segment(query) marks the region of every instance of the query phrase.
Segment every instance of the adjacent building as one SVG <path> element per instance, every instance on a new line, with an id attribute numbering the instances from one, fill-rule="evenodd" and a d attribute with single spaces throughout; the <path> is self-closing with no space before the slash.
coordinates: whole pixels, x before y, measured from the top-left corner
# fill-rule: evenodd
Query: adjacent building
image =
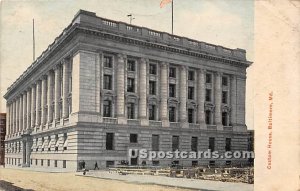
<path id="1" fill-rule="evenodd" d="M 55 40 L 9 88 L 4 97 L 7 101 L 7 132 L 5 144 L 5 158 L 6 166 L 14 166 L 49 169 L 59 168 L 72 171 L 79 169 L 79 161 L 85 161 L 87 168 L 92 168 L 96 161 L 101 168 L 127 161 L 132 165 L 144 164 L 151 165 L 169 165 L 173 162 L 186 166 L 197 165 L 218 165 L 247 163 L 248 159 L 205 159 L 185 160 L 169 159 L 146 161 L 137 158 L 129 158 L 128 149 L 142 149 L 166 151 L 178 150 L 194 151 L 211 149 L 223 152 L 229 150 L 248 150 L 248 135 L 245 123 L 245 103 L 246 69 L 251 63 L 246 60 L 246 52 L 242 49 L 232 49 L 129 24 L 98 17 L 95 13 L 80 10 L 71 22 Z"/>
<path id="2" fill-rule="evenodd" d="M 5 165 L 5 144 L 4 140 L 5 142 L 6 128 L 6 114 L 4 113 L 0 113 L 0 165 Z"/>

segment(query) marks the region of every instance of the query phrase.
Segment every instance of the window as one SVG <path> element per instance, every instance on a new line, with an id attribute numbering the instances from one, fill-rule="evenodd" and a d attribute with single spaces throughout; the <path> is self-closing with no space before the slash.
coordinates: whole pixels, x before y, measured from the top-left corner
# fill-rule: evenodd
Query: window
<path id="1" fill-rule="evenodd" d="M 43 159 L 41 159 L 41 166 L 43 166 Z"/>
<path id="2" fill-rule="evenodd" d="M 222 112 L 222 125 L 224 126 L 228 126 L 228 116 L 227 112 Z"/>
<path id="3" fill-rule="evenodd" d="M 127 78 L 127 92 L 135 92 L 135 79 L 133 78 Z"/>
<path id="4" fill-rule="evenodd" d="M 194 123 L 194 109 L 188 109 L 188 123 Z"/>
<path id="5" fill-rule="evenodd" d="M 211 124 L 211 111 L 210 110 L 206 110 L 205 113 L 205 120 L 206 124 Z"/>
<path id="6" fill-rule="evenodd" d="M 106 150 L 113 150 L 114 148 L 113 149 L 114 145 L 114 134 L 112 133 L 106 133 Z"/>
<path id="7" fill-rule="evenodd" d="M 35 159 L 35 165 L 38 165 L 38 161 L 39 160 Z"/>
<path id="8" fill-rule="evenodd" d="M 171 122 L 175 122 L 176 120 L 176 116 L 175 118 L 176 112 L 176 108 L 174 107 L 169 107 L 169 121 Z"/>
<path id="9" fill-rule="evenodd" d="M 138 135 L 136 134 L 130 134 L 130 143 L 136 143 L 139 141 L 137 139 Z"/>
<path id="10" fill-rule="evenodd" d="M 231 151 L 231 138 L 226 138 L 226 139 L 225 143 L 226 141 L 225 146 L 225 151 Z"/>
<path id="11" fill-rule="evenodd" d="M 128 60 L 127 63 L 127 70 L 130 71 L 135 71 L 135 61 L 133 60 Z"/>
<path id="12" fill-rule="evenodd" d="M 169 97 L 176 97 L 176 85 L 174 84 L 169 84 Z"/>
<path id="13" fill-rule="evenodd" d="M 223 76 L 222 79 L 222 85 L 224 86 L 228 86 L 228 77 Z"/>
<path id="14" fill-rule="evenodd" d="M 149 81 L 149 94 L 152 95 L 156 95 L 156 82 L 154 81 Z"/>
<path id="15" fill-rule="evenodd" d="M 156 64 L 149 64 L 149 73 L 155 75 L 157 74 L 157 69 Z"/>
<path id="16" fill-rule="evenodd" d="M 156 106 L 154 105 L 149 105 L 149 120 L 155 120 L 155 118 Z"/>
<path id="17" fill-rule="evenodd" d="M 103 103 L 103 116 L 106 117 L 112 117 L 112 111 L 111 113 L 112 105 L 112 104 L 110 100 L 105 100 Z"/>
<path id="18" fill-rule="evenodd" d="M 194 98 L 194 87 L 188 87 L 188 99 L 193 100 Z"/>
<path id="19" fill-rule="evenodd" d="M 214 151 L 215 147 L 215 138 L 213 137 L 209 137 L 209 148 L 211 151 L 212 153 Z"/>
<path id="20" fill-rule="evenodd" d="M 63 136 L 63 142 L 64 142 L 63 146 L 63 150 L 67 150 L 67 141 L 66 143 L 67 139 L 67 133 L 64 133 Z"/>
<path id="21" fill-rule="evenodd" d="M 133 103 L 128 103 L 127 108 L 127 118 L 130 119 L 134 119 L 135 117 L 135 104 Z"/>
<path id="22" fill-rule="evenodd" d="M 107 168 L 110 167 L 114 166 L 114 161 L 106 161 L 106 166 Z"/>
<path id="23" fill-rule="evenodd" d="M 210 74 L 206 74 L 206 83 L 212 83 L 212 75 Z"/>
<path id="24" fill-rule="evenodd" d="M 227 99 L 228 101 L 227 96 L 227 91 L 222 91 L 222 102 L 223 104 L 227 104 Z"/>
<path id="25" fill-rule="evenodd" d="M 179 150 L 179 136 L 172 136 L 172 151 L 174 151 Z"/>
<path id="26" fill-rule="evenodd" d="M 191 140 L 191 151 L 193 151 L 197 152 L 198 148 L 198 137 L 192 137 Z"/>
<path id="27" fill-rule="evenodd" d="M 169 70 L 169 77 L 174 78 L 176 78 L 176 68 L 172 67 L 170 67 Z"/>
<path id="28" fill-rule="evenodd" d="M 54 160 L 54 167 L 57 167 L 57 160 Z"/>
<path id="29" fill-rule="evenodd" d="M 50 160 L 48 158 L 47 162 L 47 166 L 50 166 Z"/>
<path id="30" fill-rule="evenodd" d="M 159 151 L 159 135 L 152 135 L 152 151 Z"/>
<path id="31" fill-rule="evenodd" d="M 63 168 L 66 168 L 66 160 L 63 160 Z"/>
<path id="32" fill-rule="evenodd" d="M 211 96 L 211 89 L 206 89 L 205 99 L 207 102 L 211 102 L 212 101 Z"/>
<path id="33" fill-rule="evenodd" d="M 195 78 L 194 73 L 195 75 L 194 71 L 188 71 L 188 80 L 193 81 L 194 81 Z"/>
<path id="34" fill-rule="evenodd" d="M 112 76 L 110 75 L 104 75 L 104 89 L 111 90 L 112 90 Z"/>
<path id="35" fill-rule="evenodd" d="M 104 56 L 104 67 L 111 68 L 112 68 L 112 57 L 110 56 Z"/>

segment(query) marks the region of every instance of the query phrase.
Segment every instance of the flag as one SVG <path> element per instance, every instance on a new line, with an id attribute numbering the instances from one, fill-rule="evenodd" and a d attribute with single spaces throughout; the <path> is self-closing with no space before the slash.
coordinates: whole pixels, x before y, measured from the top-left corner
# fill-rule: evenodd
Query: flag
<path id="1" fill-rule="evenodd" d="M 161 0 L 160 4 L 160 8 L 162 8 L 167 4 L 173 1 L 171 0 Z"/>

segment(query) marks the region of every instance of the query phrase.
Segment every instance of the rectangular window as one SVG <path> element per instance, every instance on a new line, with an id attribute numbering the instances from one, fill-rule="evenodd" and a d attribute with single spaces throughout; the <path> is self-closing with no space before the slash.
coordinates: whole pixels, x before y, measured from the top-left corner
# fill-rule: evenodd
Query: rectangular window
<path id="1" fill-rule="evenodd" d="M 149 105 L 149 120 L 155 120 L 155 118 L 156 106 L 154 105 Z"/>
<path id="2" fill-rule="evenodd" d="M 228 116 L 227 112 L 222 112 L 222 125 L 224 126 L 228 126 Z"/>
<path id="3" fill-rule="evenodd" d="M 226 138 L 225 151 L 231 151 L 231 138 Z"/>
<path id="4" fill-rule="evenodd" d="M 169 84 L 169 97 L 176 97 L 176 85 L 174 84 Z"/>
<path id="5" fill-rule="evenodd" d="M 114 165 L 114 161 L 106 161 L 106 166 L 107 168 L 115 166 Z"/>
<path id="6" fill-rule="evenodd" d="M 206 89 L 205 99 L 207 102 L 211 102 L 212 101 L 211 96 L 211 89 Z"/>
<path id="7" fill-rule="evenodd" d="M 222 85 L 224 86 L 228 86 L 228 77 L 223 76 L 222 79 Z"/>
<path id="8" fill-rule="evenodd" d="M 159 151 L 159 135 L 152 135 L 152 151 Z"/>
<path id="9" fill-rule="evenodd" d="M 179 136 L 172 136 L 172 151 L 174 151 L 179 150 Z"/>
<path id="10" fill-rule="evenodd" d="M 138 136 L 137 134 L 130 134 L 130 143 L 137 143 L 138 142 L 138 138 L 137 140 Z"/>
<path id="11" fill-rule="evenodd" d="M 227 94 L 228 96 L 227 91 L 222 91 L 222 102 L 223 104 L 227 104 L 228 100 L 227 102 L 228 98 L 226 97 L 228 97 Z"/>
<path id="12" fill-rule="evenodd" d="M 133 103 L 128 103 L 127 108 L 127 118 L 130 119 L 135 119 L 135 104 Z"/>
<path id="13" fill-rule="evenodd" d="M 209 148 L 211 151 L 212 153 L 215 149 L 215 138 L 213 137 L 209 137 Z"/>
<path id="14" fill-rule="evenodd" d="M 169 70 L 169 77 L 174 78 L 176 78 L 176 68 L 172 67 L 170 67 Z"/>
<path id="15" fill-rule="evenodd" d="M 205 120 L 206 124 L 211 124 L 211 111 L 210 110 L 206 110 L 205 113 Z"/>
<path id="16" fill-rule="evenodd" d="M 50 166 L 50 160 L 47 160 L 47 166 Z"/>
<path id="17" fill-rule="evenodd" d="M 38 161 L 39 160 L 35 159 L 35 165 L 38 165 Z"/>
<path id="18" fill-rule="evenodd" d="M 130 71 L 135 71 L 135 61 L 133 60 L 128 60 L 127 63 L 127 70 Z"/>
<path id="19" fill-rule="evenodd" d="M 174 107 L 169 107 L 169 121 L 172 122 L 176 122 L 176 115 L 175 117 L 176 113 L 176 108 Z"/>
<path id="20" fill-rule="evenodd" d="M 63 160 L 63 168 L 66 168 L 66 160 Z"/>
<path id="21" fill-rule="evenodd" d="M 194 98 L 194 87 L 188 87 L 188 99 L 193 100 Z"/>
<path id="22" fill-rule="evenodd" d="M 43 161 L 45 160 L 41 159 L 41 166 L 43 166 Z"/>
<path id="23" fill-rule="evenodd" d="M 149 94 L 152 95 L 156 95 L 156 82 L 154 81 L 149 81 Z"/>
<path id="24" fill-rule="evenodd" d="M 149 73 L 153 75 L 156 75 L 157 73 L 157 69 L 156 64 L 149 64 Z"/>
<path id="25" fill-rule="evenodd" d="M 210 74 L 206 74 L 206 83 L 212 83 L 212 75 Z"/>
<path id="26" fill-rule="evenodd" d="M 194 123 L 194 109 L 188 109 L 188 123 Z"/>
<path id="27" fill-rule="evenodd" d="M 195 75 L 194 71 L 188 71 L 188 80 L 193 81 L 194 81 L 195 78 L 194 73 Z"/>
<path id="28" fill-rule="evenodd" d="M 104 67 L 108 68 L 112 68 L 112 57 L 110 56 L 104 56 Z"/>
<path id="29" fill-rule="evenodd" d="M 191 150 L 197 152 L 198 148 L 198 137 L 192 137 L 191 142 Z"/>
<path id="30" fill-rule="evenodd" d="M 114 134 L 112 133 L 106 133 L 106 150 L 113 150 L 114 148 Z"/>
<path id="31" fill-rule="evenodd" d="M 110 100 L 104 100 L 103 105 L 103 116 L 106 117 L 112 117 L 112 110 L 111 112 L 112 108 L 112 104 Z"/>
<path id="32" fill-rule="evenodd" d="M 127 78 L 127 92 L 135 92 L 135 79 L 133 78 Z"/>
<path id="33" fill-rule="evenodd" d="M 54 160 L 54 167 L 57 167 L 57 160 Z"/>
<path id="34" fill-rule="evenodd" d="M 104 85 L 104 89 L 111 90 L 112 90 L 112 76 L 110 75 L 104 75 L 104 79 L 102 80 L 104 80 L 104 84 L 102 85 Z"/>

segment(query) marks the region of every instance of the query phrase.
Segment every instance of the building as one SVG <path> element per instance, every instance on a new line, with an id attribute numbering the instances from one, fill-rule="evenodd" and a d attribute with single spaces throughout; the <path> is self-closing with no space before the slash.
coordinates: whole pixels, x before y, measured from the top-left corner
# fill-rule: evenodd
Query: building
<path id="1" fill-rule="evenodd" d="M 231 49 L 141 27 L 97 17 L 95 13 L 80 10 L 75 16 L 71 23 L 61 34 L 8 89 L 5 95 L 7 102 L 6 165 L 48 169 L 59 168 L 72 171 L 79 169 L 79 161 L 85 161 L 87 168 L 92 168 L 97 160 L 99 167 L 122 163 L 125 159 L 130 164 L 168 165 L 172 162 L 188 166 L 195 165 L 245 163 L 247 159 L 226 160 L 222 159 L 176 160 L 168 159 L 149 161 L 144 161 L 137 158 L 128 158 L 128 148 L 166 151 L 173 150 L 217 150 L 221 152 L 228 150 L 248 150 L 248 135 L 245 123 L 245 103 L 246 69 L 251 63 L 246 60 L 246 51 L 241 49 Z"/>
<path id="2" fill-rule="evenodd" d="M 6 128 L 6 114 L 4 113 L 0 113 L 0 165 L 4 165 L 5 163 L 5 144 L 4 140 L 5 142 Z"/>

